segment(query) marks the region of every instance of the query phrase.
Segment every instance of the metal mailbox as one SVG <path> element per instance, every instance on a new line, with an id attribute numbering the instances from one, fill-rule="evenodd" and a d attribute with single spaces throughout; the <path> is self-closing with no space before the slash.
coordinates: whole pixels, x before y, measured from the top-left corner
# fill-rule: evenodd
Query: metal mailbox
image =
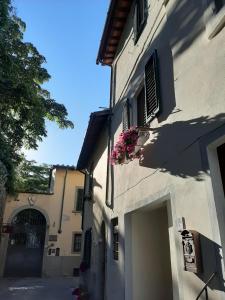
<path id="1" fill-rule="evenodd" d="M 191 230 L 183 230 L 181 234 L 182 236 L 183 253 L 184 257 L 184 267 L 185 271 L 187 271 L 195 273 L 202 273 L 202 265 L 201 250 L 200 239 L 200 235 L 197 231 Z"/>

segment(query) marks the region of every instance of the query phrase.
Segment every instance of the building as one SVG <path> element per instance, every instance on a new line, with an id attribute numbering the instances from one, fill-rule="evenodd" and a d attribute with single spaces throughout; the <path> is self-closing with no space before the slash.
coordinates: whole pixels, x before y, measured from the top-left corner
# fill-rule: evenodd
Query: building
<path id="1" fill-rule="evenodd" d="M 201 299 L 197 297 L 202 291 L 201 300 L 208 296 L 210 300 L 225 299 L 224 285 L 225 209 L 224 193 L 225 189 L 225 86 L 224 82 L 225 44 L 225 8 L 224 1 L 164 0 L 111 0 L 96 62 L 111 68 L 111 91 L 109 111 L 97 112 L 91 115 L 89 124 L 77 167 L 86 171 L 86 180 L 83 222 L 83 233 L 84 237 L 83 254 L 84 270 L 81 283 L 89 292 L 91 299 L 124 300 L 160 300 L 171 299 L 182 300 Z M 131 161 L 128 156 L 117 158 L 116 165 L 110 165 L 110 152 L 116 145 L 121 133 L 136 125 L 140 137 L 146 137 L 141 145 L 144 149 L 143 156 L 137 153 L 141 160 L 135 158 Z M 104 113 L 104 124 L 99 116 Z"/>
<path id="2" fill-rule="evenodd" d="M 3 221 L 4 225 L 3 228 L 2 241 L 0 251 L 1 258 L 0 267 L 0 272 L 1 276 L 11 277 L 54 276 L 71 276 L 75 275 L 79 272 L 81 243 L 81 215 L 83 196 L 84 175 L 72 166 L 65 166 L 57 165 L 52 168 L 49 193 L 36 194 L 34 193 L 19 193 L 16 197 L 10 196 L 7 197 Z"/>

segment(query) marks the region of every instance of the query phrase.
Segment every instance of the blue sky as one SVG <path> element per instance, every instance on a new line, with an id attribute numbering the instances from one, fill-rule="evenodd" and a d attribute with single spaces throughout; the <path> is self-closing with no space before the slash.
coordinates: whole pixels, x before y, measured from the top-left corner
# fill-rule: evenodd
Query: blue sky
<path id="1" fill-rule="evenodd" d="M 89 118 L 90 113 L 108 105 L 109 101 L 109 85 L 110 69 L 96 64 L 96 58 L 109 4 L 109 0 L 18 0 L 14 0 L 13 3 L 19 16 L 26 22 L 27 27 L 23 40 L 31 42 L 36 46 L 40 53 L 46 57 L 47 63 L 45 66 L 52 78 L 45 86 L 50 91 L 51 95 L 56 101 L 65 105 L 69 114 L 69 118 L 76 124 L 74 129 L 61 130 L 54 124 L 47 121 L 48 135 L 39 146 L 38 151 L 26 151 L 26 155 L 28 159 L 35 159 L 38 163 L 61 164 L 76 164 L 81 149 Z"/>

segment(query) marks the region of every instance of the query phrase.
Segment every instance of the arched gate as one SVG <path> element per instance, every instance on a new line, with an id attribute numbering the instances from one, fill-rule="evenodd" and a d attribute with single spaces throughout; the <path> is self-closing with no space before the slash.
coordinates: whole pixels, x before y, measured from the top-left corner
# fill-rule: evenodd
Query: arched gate
<path id="1" fill-rule="evenodd" d="M 46 229 L 46 220 L 44 216 L 38 210 L 32 209 L 25 209 L 17 214 L 13 219 L 11 224 L 12 226 L 12 231 L 9 236 L 8 246 L 4 274 L 5 277 L 26 277 L 41 276 L 42 267 L 42 263 L 44 248 Z"/>

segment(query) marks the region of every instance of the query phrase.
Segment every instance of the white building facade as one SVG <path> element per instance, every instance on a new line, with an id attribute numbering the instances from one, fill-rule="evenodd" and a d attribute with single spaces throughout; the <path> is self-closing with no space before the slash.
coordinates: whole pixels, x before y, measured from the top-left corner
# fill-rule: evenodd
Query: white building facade
<path id="1" fill-rule="evenodd" d="M 89 255 L 88 267 L 83 274 L 83 283 L 89 291 L 92 299 L 123 300 L 172 299 L 183 300 L 196 299 L 206 283 L 209 300 L 225 299 L 224 285 L 225 209 L 225 163 L 225 32 L 223 28 L 225 20 L 225 7 L 223 1 L 200 1 L 152 0 L 144 1 L 113 0 L 110 5 L 98 55 L 97 62 L 112 67 L 110 109 L 104 112 L 104 124 L 99 125 L 100 112 L 92 116 L 77 166 L 87 172 L 86 188 L 86 196 L 84 204 L 83 225 L 84 235 L 89 229 L 89 235 L 84 242 L 84 262 Z M 117 143 L 120 133 L 136 126 L 143 129 L 150 134 L 144 145 L 143 158 L 111 166 L 110 161 L 110 152 Z M 199 299 L 206 299 L 206 291 L 204 289 Z"/>

